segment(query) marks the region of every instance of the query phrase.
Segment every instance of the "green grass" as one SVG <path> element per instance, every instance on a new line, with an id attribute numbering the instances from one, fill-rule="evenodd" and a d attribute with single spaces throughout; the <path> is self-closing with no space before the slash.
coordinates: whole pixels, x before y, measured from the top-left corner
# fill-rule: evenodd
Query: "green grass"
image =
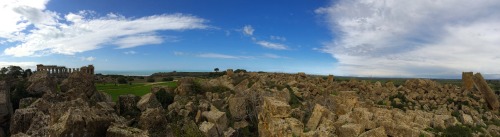
<path id="1" fill-rule="evenodd" d="M 113 101 L 117 101 L 119 95 L 133 94 L 139 96 L 145 95 L 146 94 L 150 92 L 152 86 L 166 86 L 175 88 L 177 86 L 176 82 L 157 82 L 155 83 L 132 83 L 131 85 L 127 84 L 116 84 L 112 83 L 102 84 L 96 84 L 96 86 L 97 90 L 102 91 L 111 95 L 113 99 Z"/>

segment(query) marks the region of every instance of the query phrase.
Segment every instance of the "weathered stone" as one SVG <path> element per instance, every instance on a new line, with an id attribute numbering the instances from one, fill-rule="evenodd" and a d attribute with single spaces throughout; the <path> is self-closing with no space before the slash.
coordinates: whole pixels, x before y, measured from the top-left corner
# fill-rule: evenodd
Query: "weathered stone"
<path id="1" fill-rule="evenodd" d="M 117 110 L 118 114 L 123 115 L 138 115 L 140 112 L 136 105 L 139 100 L 142 99 L 138 96 L 130 94 L 126 95 L 121 95 L 118 97 Z"/>
<path id="2" fill-rule="evenodd" d="M 342 115 L 347 113 L 351 111 L 357 105 L 359 96 L 358 98 L 356 91 L 340 91 L 337 96 L 334 97 L 334 105 L 336 109 L 335 110 L 335 114 L 338 115 Z"/>
<path id="3" fill-rule="evenodd" d="M 92 95 L 94 95 L 97 90 L 94 85 L 94 75 L 82 72 L 75 72 L 70 74 L 68 78 L 64 80 L 60 86 L 60 88 L 61 92 L 66 93 L 66 94 L 69 98 L 71 100 L 78 98 L 82 98 L 84 100 L 89 100 Z M 93 101 L 100 102 L 105 100 L 95 100 Z"/>
<path id="4" fill-rule="evenodd" d="M 440 127 L 438 128 L 443 128 L 443 129 L 447 127 L 446 124 L 446 122 L 445 121 L 449 119 L 454 118 L 450 115 L 435 115 L 434 117 L 433 124 L 432 124 L 434 128 Z"/>
<path id="5" fill-rule="evenodd" d="M 471 91 L 474 85 L 473 76 L 473 72 L 463 72 L 462 75 L 462 84 L 463 88 L 469 91 Z"/>
<path id="6" fill-rule="evenodd" d="M 361 137 L 387 137 L 387 135 L 385 131 L 385 128 L 383 127 L 379 127 L 374 129 L 373 129 L 363 133 L 360 135 L 358 136 Z"/>
<path id="7" fill-rule="evenodd" d="M 222 135 L 224 131 L 228 128 L 228 120 L 225 112 L 223 112 L 216 110 L 212 109 L 211 111 L 207 111 L 202 113 L 202 114 L 207 120 L 208 121 L 215 124 L 218 132 L 221 136 Z"/>
<path id="8" fill-rule="evenodd" d="M 340 127 L 338 131 L 338 135 L 344 137 L 355 137 L 359 135 L 360 133 L 364 131 L 364 127 L 362 125 L 358 124 L 345 124 Z"/>
<path id="9" fill-rule="evenodd" d="M 460 118 L 461 122 L 466 125 L 473 125 L 474 123 L 473 119 L 472 119 L 471 115 L 466 114 L 462 114 Z"/>
<path id="10" fill-rule="evenodd" d="M 236 136 L 233 134 L 237 131 L 232 128 L 230 126 L 227 131 L 225 131 L 223 135 L 225 136 L 223 137 L 231 137 Z"/>
<path id="11" fill-rule="evenodd" d="M 188 78 L 183 78 L 178 81 L 177 84 L 178 85 L 176 89 L 175 88 L 175 93 L 179 95 L 186 95 L 194 91 L 191 90 L 193 90 L 192 88 L 195 83 L 195 79 L 194 78 L 186 77 Z"/>
<path id="12" fill-rule="evenodd" d="M 291 107 L 287 103 L 280 101 L 276 100 L 275 98 L 269 97 L 264 97 L 263 111 L 267 111 L 266 112 L 270 117 L 279 118 L 285 118 L 290 117 L 291 111 Z"/>
<path id="13" fill-rule="evenodd" d="M 487 82 L 485 81 L 483 77 L 480 73 L 476 73 L 473 78 L 475 87 L 480 91 L 482 92 L 484 98 L 488 103 L 489 107 L 493 110 L 498 110 L 500 106 L 500 104 L 498 100 L 498 97 L 492 90 L 489 86 Z"/>
<path id="14" fill-rule="evenodd" d="M 292 133 L 297 136 L 299 135 L 303 132 L 304 128 L 304 127 L 303 123 L 298 120 L 294 118 L 287 118 L 285 119 L 286 121 L 290 126 Z"/>
<path id="15" fill-rule="evenodd" d="M 234 69 L 227 69 L 226 71 L 226 75 L 230 77 L 232 77 L 234 73 L 233 70 Z"/>
<path id="16" fill-rule="evenodd" d="M 236 130 L 247 127 L 249 124 L 247 121 L 243 120 L 243 121 L 234 122 L 233 126 Z"/>
<path id="17" fill-rule="evenodd" d="M 46 72 L 41 71 L 43 72 L 38 72 L 29 77 L 28 82 L 30 83 L 26 90 L 28 93 L 29 94 L 35 96 L 40 96 L 47 92 L 56 92 L 57 90 L 57 83 L 53 77 L 49 76 L 50 75 Z"/>
<path id="18" fill-rule="evenodd" d="M 138 127 L 143 130 L 147 130 L 150 137 L 151 136 L 166 136 L 166 130 L 167 120 L 163 113 L 165 113 L 162 108 L 147 108 L 141 115 L 138 123 Z"/>
<path id="19" fill-rule="evenodd" d="M 228 99 L 228 103 L 229 109 L 230 112 L 232 117 L 238 120 L 240 119 L 244 119 L 247 115 L 247 106 L 246 108 L 247 102 L 246 104 L 245 98 L 241 97 L 232 97 Z"/>
<path id="20" fill-rule="evenodd" d="M 34 118 L 38 110 L 35 108 L 27 108 L 25 109 L 17 109 L 13 116 L 10 124 L 10 132 L 11 134 L 24 133 L 29 129 L 33 121 L 33 116 Z"/>
<path id="21" fill-rule="evenodd" d="M 93 109 L 85 107 L 83 108 L 71 108 L 64 113 L 57 121 L 56 123 L 50 126 L 50 136 L 100 136 L 106 134 L 106 130 L 111 124 L 111 122 L 116 122 L 115 118 L 107 115 L 98 110 Z"/>
<path id="22" fill-rule="evenodd" d="M 308 121 L 306 125 L 307 128 L 311 130 L 315 130 L 319 124 L 325 112 L 326 113 L 328 110 L 326 108 L 318 104 L 316 104 L 311 115 L 311 116 Z"/>
<path id="23" fill-rule="evenodd" d="M 106 133 L 106 137 L 148 137 L 147 133 L 144 131 L 140 129 L 131 127 L 122 126 L 114 124 L 108 128 Z"/>
<path id="24" fill-rule="evenodd" d="M 327 82 L 333 82 L 334 80 L 334 76 L 333 75 L 329 75 L 327 79 Z"/>
<path id="25" fill-rule="evenodd" d="M 160 103 L 156 98 L 155 94 L 151 93 L 149 93 L 147 94 L 142 96 L 140 100 L 138 101 L 136 106 L 142 111 L 144 111 L 149 108 L 161 108 L 161 104 Z"/>
<path id="26" fill-rule="evenodd" d="M 19 109 L 25 108 L 29 106 L 34 102 L 38 99 L 37 98 L 27 97 L 29 98 L 24 98 L 19 101 Z"/>
<path id="27" fill-rule="evenodd" d="M 218 133 L 217 129 L 214 123 L 203 121 L 205 122 L 202 122 L 199 128 L 200 131 L 207 137 L 215 137 L 219 136 Z"/>

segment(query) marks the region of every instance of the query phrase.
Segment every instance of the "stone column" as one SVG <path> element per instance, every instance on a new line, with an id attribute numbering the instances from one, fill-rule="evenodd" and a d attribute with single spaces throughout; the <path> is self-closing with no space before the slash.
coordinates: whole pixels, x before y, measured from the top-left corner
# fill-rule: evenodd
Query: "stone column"
<path id="1" fill-rule="evenodd" d="M 462 87 L 467 90 L 470 91 L 471 91 L 474 85 L 473 78 L 473 72 L 463 72 L 462 75 L 462 80 L 463 84 Z"/>

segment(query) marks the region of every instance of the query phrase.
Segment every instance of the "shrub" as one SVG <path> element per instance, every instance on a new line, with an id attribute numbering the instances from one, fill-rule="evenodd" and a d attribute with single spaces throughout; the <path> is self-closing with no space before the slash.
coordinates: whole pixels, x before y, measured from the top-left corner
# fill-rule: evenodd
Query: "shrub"
<path id="1" fill-rule="evenodd" d="M 139 77 L 139 79 L 146 79 L 143 77 Z"/>
<path id="2" fill-rule="evenodd" d="M 120 84 L 126 84 L 129 82 L 123 77 L 121 77 L 117 79 L 117 82 Z"/>
<path id="3" fill-rule="evenodd" d="M 157 92 L 156 91 L 155 95 L 157 99 L 161 104 L 163 108 L 167 108 L 172 102 L 173 104 L 174 99 L 174 95 L 173 95 L 165 90 L 166 89 L 162 88 Z"/>
<path id="4" fill-rule="evenodd" d="M 134 81 L 134 78 L 132 77 L 130 77 L 126 80 L 130 81 Z"/>
<path id="5" fill-rule="evenodd" d="M 149 78 L 148 77 L 147 82 L 155 82 L 155 79 L 153 78 Z"/>
<path id="6" fill-rule="evenodd" d="M 161 79 L 163 80 L 161 81 L 173 81 L 175 79 L 172 77 L 166 77 Z"/>

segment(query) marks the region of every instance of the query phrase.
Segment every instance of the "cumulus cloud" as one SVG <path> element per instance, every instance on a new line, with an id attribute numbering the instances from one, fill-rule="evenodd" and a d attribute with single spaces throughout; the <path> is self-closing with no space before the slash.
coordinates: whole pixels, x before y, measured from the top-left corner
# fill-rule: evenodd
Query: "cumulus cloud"
<path id="1" fill-rule="evenodd" d="M 254 31 L 255 31 L 251 25 L 245 25 L 243 28 L 243 32 L 245 35 L 252 36 Z"/>
<path id="2" fill-rule="evenodd" d="M 92 56 L 88 57 L 81 57 L 80 59 L 83 61 L 94 61 L 96 58 Z"/>
<path id="3" fill-rule="evenodd" d="M 263 47 L 273 49 L 280 50 L 284 50 L 288 49 L 288 47 L 282 44 L 269 42 L 267 41 L 258 41 L 255 43 Z"/>
<path id="4" fill-rule="evenodd" d="M 5 49 L 4 54 L 17 57 L 28 56 L 39 56 L 51 54 L 60 54 L 73 55 L 77 53 L 98 49 L 106 45 L 115 45 L 119 48 L 130 48 L 144 45 L 159 44 L 172 38 L 159 36 L 154 32 L 162 31 L 175 30 L 205 29 L 209 27 L 204 23 L 208 22 L 204 19 L 189 15 L 181 14 L 169 14 L 155 15 L 137 18 L 127 18 L 121 15 L 111 13 L 104 16 L 97 16 L 93 11 L 81 11 L 77 13 L 68 13 L 62 18 L 55 12 L 45 10 L 45 6 L 48 1 L 37 1 L 33 3 L 10 0 L 0 2 L 0 13 L 3 20 L 0 25 L 0 42 L 11 42 L 17 45 Z M 33 26 L 31 30 L 29 26 Z"/>
<path id="5" fill-rule="evenodd" d="M 346 75 L 375 76 L 394 76 L 437 77 L 457 75 L 464 71 L 477 71 L 485 73 L 500 74 L 498 52 L 500 48 L 500 8 L 500 1 L 490 0 L 469 1 L 465 0 L 442 0 L 438 1 L 432 0 L 406 1 L 390 0 L 339 0 L 326 7 L 317 9 L 316 13 L 323 15 L 334 37 L 332 41 L 324 46 L 321 50 L 330 54 L 338 60 L 336 72 Z"/>

